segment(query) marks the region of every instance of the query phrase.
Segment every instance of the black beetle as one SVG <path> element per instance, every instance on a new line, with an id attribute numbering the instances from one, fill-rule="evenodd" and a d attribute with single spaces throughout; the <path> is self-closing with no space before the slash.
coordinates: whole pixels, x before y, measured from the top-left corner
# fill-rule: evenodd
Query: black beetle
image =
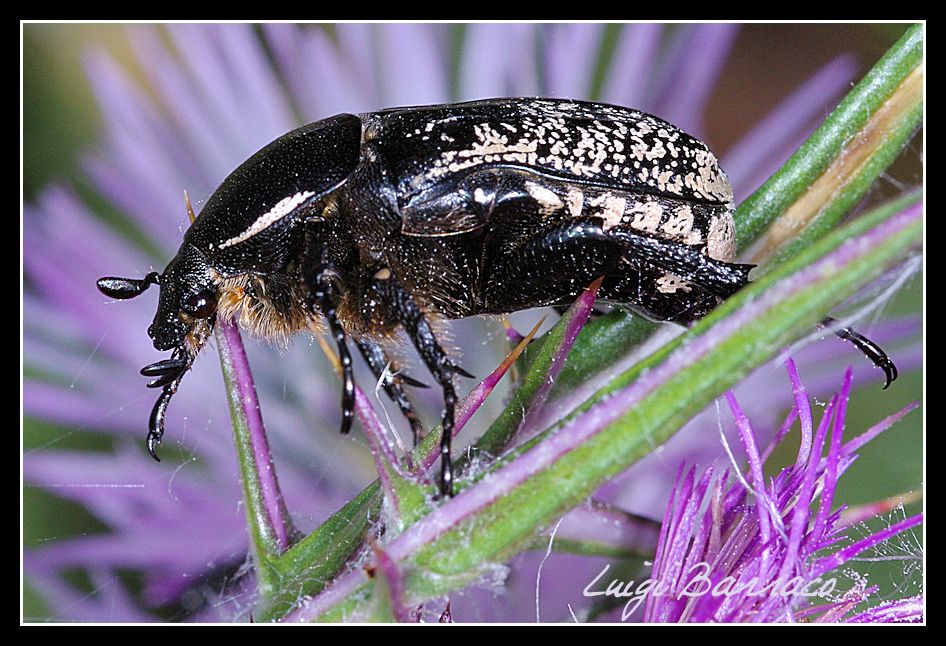
<path id="1" fill-rule="evenodd" d="M 424 385 L 404 375 L 389 375 L 384 347 L 403 328 L 444 394 L 440 489 L 445 496 L 454 490 L 450 450 L 456 400 L 454 374 L 468 376 L 441 347 L 431 326 L 432 319 L 506 313 L 531 307 L 568 305 L 591 281 L 604 276 L 598 297 L 654 320 L 688 323 L 701 317 L 748 282 L 751 265 L 736 264 L 731 185 L 708 146 L 657 117 L 623 107 L 562 99 L 507 98 L 455 104 L 397 108 L 359 115 L 342 114 L 299 128 L 275 140 L 244 162 L 216 190 L 186 233 L 181 248 L 162 274 L 152 273 L 142 279 L 102 278 L 98 288 L 111 298 L 133 298 L 155 283 L 160 286 L 159 306 L 149 333 L 157 350 L 172 350 L 171 357 L 141 370 L 162 392 L 151 414 L 148 449 L 155 458 L 168 402 L 211 332 L 216 318 L 238 315 L 242 325 L 274 341 L 302 330 L 320 330 L 323 317 L 337 344 L 344 373 L 342 432 L 349 431 L 355 403 L 348 338 L 354 341 L 387 392 L 405 414 L 416 437 L 422 430 L 403 387 Z M 893 380 L 897 371 L 882 350 L 847 327 L 836 333 L 859 346 Z"/>

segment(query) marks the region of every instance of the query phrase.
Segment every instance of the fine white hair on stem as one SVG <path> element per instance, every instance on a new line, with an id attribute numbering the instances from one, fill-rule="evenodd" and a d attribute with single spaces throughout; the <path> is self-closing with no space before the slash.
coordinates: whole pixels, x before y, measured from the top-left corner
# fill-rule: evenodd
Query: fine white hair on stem
<path id="1" fill-rule="evenodd" d="M 380 392 L 383 387 L 383 383 L 390 377 L 396 376 L 398 373 L 391 370 L 391 362 L 389 361 L 382 372 L 375 385 L 374 391 L 375 397 L 384 414 L 387 423 L 387 427 L 402 454 L 409 457 L 408 452 L 402 441 L 400 436 L 395 427 L 386 407 Z"/>
<path id="2" fill-rule="evenodd" d="M 554 540 L 559 527 L 564 519 L 563 515 L 558 521 L 551 532 L 548 544 L 547 549 L 539 565 L 536 576 L 535 595 L 536 623 L 540 623 L 540 586 L 542 569 L 546 561 L 549 557 L 551 553 Z"/>

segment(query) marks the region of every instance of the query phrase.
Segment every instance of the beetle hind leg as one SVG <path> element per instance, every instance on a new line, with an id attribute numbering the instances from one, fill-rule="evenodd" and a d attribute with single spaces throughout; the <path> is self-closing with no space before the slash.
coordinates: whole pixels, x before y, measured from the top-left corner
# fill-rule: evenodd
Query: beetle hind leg
<path id="1" fill-rule="evenodd" d="M 601 218 L 590 217 L 561 222 L 536 233 L 516 247 L 501 247 L 490 259 L 484 272 L 487 281 L 482 291 L 485 311 L 500 313 L 536 306 L 568 304 L 597 277 L 607 277 L 598 295 L 604 300 L 628 305 L 653 319 L 684 323 L 700 318 L 725 298 L 747 284 L 751 266 L 725 262 L 708 257 L 697 247 L 638 234 L 616 228 L 606 229 Z"/>
<path id="2" fill-rule="evenodd" d="M 599 220 L 588 218 L 559 223 L 535 233 L 521 245 L 500 247 L 486 263 L 483 274 L 485 282 L 482 288 L 482 304 L 485 312 L 504 313 L 531 307 L 568 304 L 598 277 L 609 274 L 617 265 L 621 254 L 620 246 L 603 229 Z"/>
<path id="3" fill-rule="evenodd" d="M 691 282 L 704 290 L 725 299 L 749 283 L 749 273 L 755 265 L 732 263 L 715 259 L 705 254 L 699 247 L 640 234 L 623 229 L 609 231 L 612 237 L 620 242 L 624 250 L 624 257 L 637 259 L 661 269 L 686 281 Z"/>
<path id="4" fill-rule="evenodd" d="M 660 268 L 636 259 L 622 258 L 618 268 L 606 276 L 598 294 L 599 299 L 628 309 L 650 320 L 670 322 L 686 325 L 703 317 L 718 305 L 720 298 L 698 286 Z"/>
<path id="5" fill-rule="evenodd" d="M 898 376 L 898 370 L 893 361 L 880 346 L 850 327 L 843 327 L 834 331 L 835 335 L 841 339 L 850 342 L 868 358 L 873 364 L 884 372 L 885 382 L 883 388 L 887 389 Z M 831 317 L 826 317 L 818 325 L 823 328 L 832 328 L 838 325 L 838 321 Z"/>
<path id="6" fill-rule="evenodd" d="M 389 371 L 390 361 L 383 349 L 375 343 L 367 340 L 356 340 L 356 344 L 365 360 L 378 380 L 384 380 L 380 383 L 390 399 L 397 405 L 408 422 L 412 432 L 413 442 L 415 446 L 423 436 L 424 430 L 422 423 L 414 411 L 413 406 L 403 386 L 408 385 L 427 389 L 427 385 L 403 374 Z"/>

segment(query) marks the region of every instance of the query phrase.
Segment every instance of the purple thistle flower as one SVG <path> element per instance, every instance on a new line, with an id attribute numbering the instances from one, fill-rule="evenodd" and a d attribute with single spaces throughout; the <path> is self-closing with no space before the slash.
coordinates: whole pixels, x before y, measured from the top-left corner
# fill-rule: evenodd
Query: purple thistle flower
<path id="1" fill-rule="evenodd" d="M 501 95 L 565 94 L 586 99 L 603 32 L 597 25 L 470 25 L 462 42 L 456 79 L 450 79 L 450 29 L 437 25 L 338 25 L 332 38 L 323 29 L 265 24 L 260 38 L 249 25 L 170 25 L 165 32 L 145 25 L 128 30 L 132 48 L 149 87 L 145 91 L 108 55 L 93 50 L 84 62 L 105 122 L 101 147 L 83 158 L 83 168 L 92 185 L 149 243 L 138 246 L 109 227 L 68 187 L 53 184 L 24 206 L 24 415 L 69 429 L 45 445 L 27 450 L 22 463 L 25 483 L 81 505 L 104 526 L 103 531 L 47 540 L 25 552 L 23 573 L 50 606 L 50 621 L 228 620 L 246 617 L 253 602 L 252 577 L 244 576 L 248 541 L 222 380 L 215 359 L 198 361 L 170 406 L 163 464 L 154 464 L 141 447 L 152 396 L 131 377 L 155 358 L 145 332 L 154 310 L 141 304 L 106 303 L 93 286 L 100 275 L 148 273 L 171 258 L 188 223 L 181 194 L 185 188 L 201 205 L 224 176 L 259 147 L 298 124 L 343 111 L 356 112 L 409 103 L 433 103 Z M 247 345 L 286 507 L 303 533 L 318 525 L 377 474 L 364 442 L 337 435 L 337 386 L 331 371 L 309 344 L 298 341 L 282 354 L 253 343 Z M 672 31 L 658 25 L 632 25 L 620 31 L 599 97 L 666 116 L 696 135 L 703 134 L 705 105 L 738 29 L 728 25 L 689 25 Z M 733 149 L 733 169 L 722 159 L 739 196 L 746 196 L 789 154 L 813 119 L 823 114 L 855 75 L 855 65 L 848 56 L 829 63 Z M 604 492 L 614 503 L 656 516 L 673 476 L 663 468 L 674 450 L 699 456 L 719 449 L 703 435 L 697 442 L 677 441 L 654 464 L 642 466 Z M 532 618 L 532 554 L 517 560 L 524 577 L 507 581 L 508 602 L 475 588 L 451 603 L 451 617 L 493 620 Z M 461 322 L 454 326 L 458 347 L 473 348 L 483 344 L 481 324 Z M 73 434 L 109 437 L 111 451 L 67 448 L 65 439 Z M 488 374 L 500 360 L 497 351 L 467 354 L 473 373 Z M 576 556 L 553 557 L 542 572 L 546 582 L 576 566 Z M 846 347 L 831 345 L 802 351 L 816 361 L 839 361 Z M 129 571 L 140 573 L 141 594 L 132 594 L 117 575 Z M 881 343 L 899 336 L 902 330 L 893 326 L 872 336 Z M 495 395 L 478 418 L 490 418 L 500 403 Z M 919 366 L 919 351 L 913 350 L 900 369 Z M 440 404 L 418 397 L 432 420 Z M 68 576 L 78 568 L 87 571 L 87 585 Z M 764 375 L 753 388 L 763 391 L 772 380 Z M 549 404 L 538 417 L 554 415 L 558 407 Z M 891 617 L 907 609 L 888 608 Z"/>
<path id="2" fill-rule="evenodd" d="M 844 444 L 842 436 L 853 373 L 847 369 L 840 393 L 833 396 L 825 407 L 818 428 L 814 427 L 811 406 L 793 361 L 787 363 L 796 403 L 782 428 L 787 429 L 796 418 L 800 421 L 801 442 L 796 462 L 766 481 L 754 431 L 732 392 L 726 394 L 749 464 L 746 474 L 709 468 L 698 478 L 695 467 L 681 468 L 664 517 L 642 621 L 661 622 L 923 621 L 922 596 L 883 602 L 853 616 L 854 608 L 870 601 L 877 587 L 858 582 L 848 591 L 838 589 L 837 570 L 865 551 L 923 522 L 921 513 L 859 538 L 853 538 L 840 521 L 844 507 L 835 510 L 832 504 L 840 475 L 858 458 L 854 451 L 916 406 L 911 406 Z M 777 433 L 775 442 L 783 441 L 784 433 Z M 628 604 L 624 613 L 637 608 Z"/>

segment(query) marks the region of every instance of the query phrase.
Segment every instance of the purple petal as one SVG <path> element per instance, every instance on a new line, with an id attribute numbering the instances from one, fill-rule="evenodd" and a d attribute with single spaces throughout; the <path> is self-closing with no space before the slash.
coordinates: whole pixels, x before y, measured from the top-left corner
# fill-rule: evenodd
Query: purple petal
<path id="1" fill-rule="evenodd" d="M 536 26 L 524 24 L 474 24 L 468 26 L 464 40 L 459 73 L 459 100 L 468 100 L 508 96 L 533 96 L 538 94 L 538 83 L 533 62 Z"/>
<path id="2" fill-rule="evenodd" d="M 725 395 L 736 423 L 737 428 L 749 461 L 751 475 L 757 501 L 757 508 L 762 542 L 768 543 L 770 534 L 769 505 L 764 503 L 767 498 L 762 470 L 762 463 L 748 419 L 740 408 L 731 391 L 727 391 Z"/>
<path id="3" fill-rule="evenodd" d="M 591 89 L 591 75 L 588 70 L 593 70 L 603 27 L 599 24 L 583 23 L 579 24 L 544 25 L 545 95 L 580 99 L 589 97 Z"/>
<path id="4" fill-rule="evenodd" d="M 350 67 L 353 82 L 356 88 L 364 88 L 368 93 L 365 97 L 371 104 L 365 109 L 375 109 L 385 106 L 381 96 L 381 83 L 379 79 L 381 72 L 378 67 L 377 62 L 379 54 L 377 47 L 378 38 L 377 31 L 388 28 L 383 25 L 376 25 L 364 23 L 343 23 L 336 26 L 337 39 L 340 49 L 340 56 Z"/>
<path id="5" fill-rule="evenodd" d="M 445 62 L 448 58 L 445 44 L 435 26 L 400 23 L 379 27 L 376 36 L 378 43 L 378 63 L 382 101 L 385 106 L 418 105 L 448 102 L 449 96 Z"/>
<path id="6" fill-rule="evenodd" d="M 232 154 L 244 159 L 266 142 L 282 132 L 270 133 L 258 132 L 255 123 L 245 107 L 248 102 L 238 79 L 239 73 L 228 61 L 222 48 L 225 32 L 235 25 L 202 25 L 175 23 L 167 26 L 167 32 L 178 51 L 182 53 L 182 63 L 197 87 L 201 88 L 201 98 L 222 133 L 226 133 Z"/>
<path id="7" fill-rule="evenodd" d="M 838 464 L 841 452 L 842 439 L 847 406 L 852 384 L 852 372 L 850 368 L 845 372 L 842 388 L 839 398 L 827 456 L 827 462 L 824 472 L 820 505 L 811 534 L 816 537 L 820 537 L 824 533 L 831 508 L 837 483 L 838 471 Z"/>
<path id="8" fill-rule="evenodd" d="M 652 77 L 652 71 L 656 65 L 659 46 L 665 27 L 655 23 L 644 24 L 624 25 L 602 90 L 602 100 L 608 103 L 630 107 L 643 106 L 645 102 L 645 93 L 648 83 Z"/>
<path id="9" fill-rule="evenodd" d="M 196 161 L 194 167 L 188 169 L 187 175 L 190 179 L 187 188 L 195 196 L 208 195 L 214 186 L 234 168 L 239 151 L 234 148 L 230 139 L 221 128 L 220 120 L 214 118 L 211 106 L 200 95 L 194 79 L 184 71 L 168 50 L 156 28 L 140 25 L 135 27 L 131 41 L 140 64 L 151 84 L 163 98 L 164 102 L 182 136 L 169 138 L 165 145 L 169 146 L 186 145 Z"/>
<path id="10" fill-rule="evenodd" d="M 865 611 L 846 620 L 849 623 L 913 623 L 925 621 L 925 600 L 923 594 L 912 597 L 888 601 L 872 607 Z"/>
<path id="11" fill-rule="evenodd" d="M 811 568 L 810 577 L 816 578 L 841 566 L 862 552 L 883 542 L 897 534 L 923 523 L 923 514 L 919 514 L 907 518 L 873 534 L 817 561 Z"/>
<path id="12" fill-rule="evenodd" d="M 295 101 L 306 120 L 314 120 L 344 112 L 350 113 L 380 108 L 373 92 L 374 83 L 352 68 L 321 28 L 305 28 L 283 24 L 264 26 L 267 39 L 275 53 L 284 77 L 293 93 Z M 347 45 L 346 32 L 339 31 L 339 39 L 343 48 Z"/>
<path id="13" fill-rule="evenodd" d="M 124 178 L 126 190 L 114 193 L 105 191 L 124 210 L 155 240 L 169 248 L 178 247 L 177 236 L 167 225 L 161 210 L 169 205 L 179 204 L 183 224 L 185 220 L 181 190 L 189 183 L 184 171 L 188 162 L 180 160 L 164 142 L 173 141 L 174 136 L 148 102 L 120 68 L 111 59 L 100 53 L 87 56 L 87 72 L 108 126 L 109 161 L 87 164 L 87 169 L 96 179 L 105 169 L 112 169 Z M 120 182 L 114 182 L 109 186 L 118 189 Z"/>
<path id="14" fill-rule="evenodd" d="M 739 29 L 737 24 L 682 25 L 671 48 L 670 63 L 656 80 L 654 86 L 665 90 L 655 101 L 653 111 L 664 119 L 697 136 L 704 130 L 702 120 L 706 104 L 720 74 Z"/>
<path id="15" fill-rule="evenodd" d="M 789 358 L 786 363 L 795 400 L 795 406 L 800 419 L 801 440 L 799 449 L 796 459 L 796 465 L 800 466 L 806 463 L 811 455 L 812 434 L 813 426 L 812 416 L 807 389 L 798 374 L 795 362 Z"/>

